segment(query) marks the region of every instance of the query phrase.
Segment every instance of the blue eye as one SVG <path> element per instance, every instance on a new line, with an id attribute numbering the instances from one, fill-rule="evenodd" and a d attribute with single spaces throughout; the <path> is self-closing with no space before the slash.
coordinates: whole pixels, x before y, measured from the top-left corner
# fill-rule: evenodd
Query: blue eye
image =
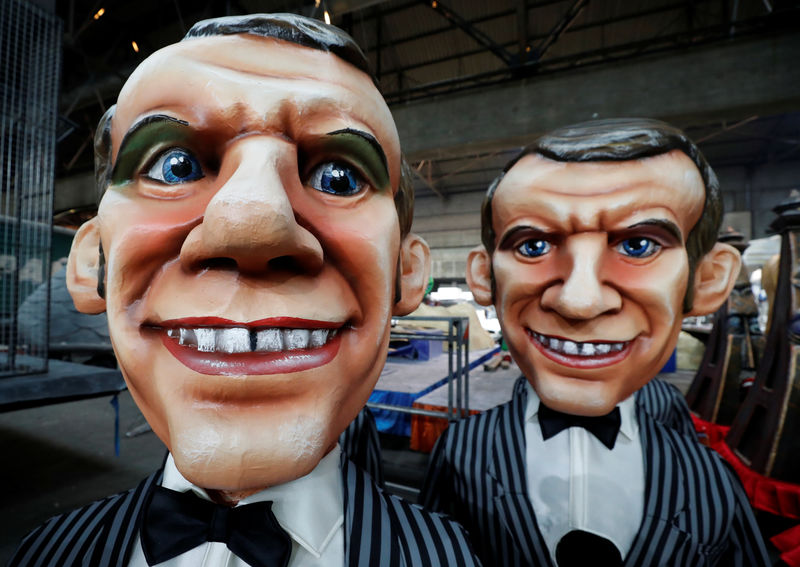
<path id="1" fill-rule="evenodd" d="M 354 195 L 362 191 L 366 184 L 359 173 L 353 168 L 345 164 L 338 162 L 326 162 L 319 165 L 312 170 L 310 174 L 307 182 L 309 186 L 319 191 L 335 195 L 346 196 Z"/>
<path id="2" fill-rule="evenodd" d="M 524 242 L 517 247 L 518 252 L 524 256 L 527 257 L 533 258 L 541 256 L 549 252 L 551 248 L 549 241 L 537 239 L 532 239 Z"/>
<path id="3" fill-rule="evenodd" d="M 651 239 L 642 237 L 635 237 L 621 241 L 617 246 L 617 250 L 624 255 L 634 258 L 643 258 L 651 256 L 660 250 L 661 246 Z"/>
<path id="4" fill-rule="evenodd" d="M 187 150 L 179 149 L 172 149 L 163 153 L 151 167 L 146 175 L 152 179 L 168 184 L 177 184 L 190 182 L 204 177 L 203 171 L 198 159 Z"/>

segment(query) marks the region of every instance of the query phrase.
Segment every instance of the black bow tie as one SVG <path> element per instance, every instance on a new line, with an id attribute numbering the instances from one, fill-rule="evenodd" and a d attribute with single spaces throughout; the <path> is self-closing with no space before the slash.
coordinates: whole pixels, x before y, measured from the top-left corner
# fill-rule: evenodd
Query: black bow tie
<path id="1" fill-rule="evenodd" d="M 148 565 L 155 565 L 184 553 L 206 542 L 214 541 L 224 542 L 233 553 L 253 567 L 286 567 L 291 553 L 291 539 L 280 526 L 271 510 L 272 502 L 266 501 L 229 508 L 200 498 L 191 492 L 178 492 L 158 486 L 154 490 L 152 498 L 145 509 L 141 531 L 142 546 Z"/>
<path id="2" fill-rule="evenodd" d="M 621 422 L 620 410 L 617 406 L 609 413 L 603 416 L 590 417 L 567 414 L 551 409 L 539 402 L 538 418 L 541 429 L 543 440 L 547 440 L 563 430 L 573 426 L 582 427 L 590 432 L 608 448 L 613 449 L 619 430 Z"/>

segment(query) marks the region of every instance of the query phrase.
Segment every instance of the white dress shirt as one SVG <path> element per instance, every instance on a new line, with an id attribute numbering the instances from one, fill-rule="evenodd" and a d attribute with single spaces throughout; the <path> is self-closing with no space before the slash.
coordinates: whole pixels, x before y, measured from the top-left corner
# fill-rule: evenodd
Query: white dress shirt
<path id="1" fill-rule="evenodd" d="M 633 395 L 618 405 L 621 413 L 621 426 L 614 447 L 611 451 L 591 433 L 580 427 L 571 427 L 544 441 L 538 419 L 539 398 L 528 382 L 528 396 L 525 416 L 526 458 L 528 491 L 539 527 L 554 562 L 556 547 L 563 536 L 573 530 L 582 530 L 607 538 L 618 548 L 623 559 L 630 550 L 643 518 L 644 494 L 644 461 Z"/>
<path id="2" fill-rule="evenodd" d="M 343 505 L 343 493 L 340 468 L 340 449 L 338 445 L 324 457 L 313 471 L 307 475 L 284 484 L 272 487 L 247 497 L 240 501 L 236 506 L 267 500 L 273 501 L 272 511 L 283 528 L 291 536 L 292 550 L 289 567 L 324 567 L 344 565 Z M 224 542 L 208 542 L 170 560 L 160 563 L 158 567 L 248 567 L 247 563 L 233 554 Z M 203 499 L 210 500 L 205 490 L 190 483 L 177 470 L 173 458 L 170 454 L 165 465 L 162 487 L 182 492 L 190 490 Z M 140 539 L 135 545 L 128 567 L 147 567 Z"/>

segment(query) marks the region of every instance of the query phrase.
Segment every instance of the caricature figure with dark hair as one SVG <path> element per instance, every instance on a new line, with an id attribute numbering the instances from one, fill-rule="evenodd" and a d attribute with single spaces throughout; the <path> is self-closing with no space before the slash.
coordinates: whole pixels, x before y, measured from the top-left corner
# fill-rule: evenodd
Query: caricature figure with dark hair
<path id="1" fill-rule="evenodd" d="M 223 567 L 475 565 L 464 531 L 452 521 L 382 492 L 367 474 L 342 455 L 336 439 L 365 404 L 385 362 L 392 315 L 407 314 L 419 304 L 428 278 L 428 245 L 409 232 L 413 202 L 393 119 L 367 68 L 366 59 L 350 37 L 332 26 L 294 15 L 254 15 L 200 22 L 182 40 L 151 55 L 132 73 L 98 131 L 96 175 L 102 196 L 97 216 L 79 229 L 69 258 L 67 284 L 79 311 L 106 312 L 115 353 L 133 399 L 170 453 L 163 468 L 134 489 L 48 521 L 23 540 L 10 565 Z"/>
<path id="2" fill-rule="evenodd" d="M 768 566 L 765 548 L 740 481 L 715 453 L 699 444 L 695 436 L 664 422 L 652 395 L 637 396 L 663 367 L 676 345 L 683 316 L 713 313 L 729 295 L 741 262 L 736 249 L 716 242 L 722 211 L 717 179 L 696 146 L 679 130 L 654 120 L 623 119 L 588 122 L 544 134 L 510 163 L 489 189 L 482 211 L 483 245 L 469 254 L 467 280 L 478 303 L 495 305 L 508 348 L 524 375 L 509 403 L 449 426 L 434 450 L 421 501 L 430 509 L 449 511 L 468 531 L 477 554 L 486 563 L 507 566 L 623 565 L 628 566 Z"/>

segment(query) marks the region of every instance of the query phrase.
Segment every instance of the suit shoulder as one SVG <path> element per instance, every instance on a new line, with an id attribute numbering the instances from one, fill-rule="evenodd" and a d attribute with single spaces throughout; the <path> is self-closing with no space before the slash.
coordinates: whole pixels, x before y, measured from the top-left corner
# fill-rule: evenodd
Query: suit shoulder
<path id="1" fill-rule="evenodd" d="M 716 451 L 702 444 L 695 438 L 688 437 L 679 431 L 660 422 L 651 416 L 653 426 L 660 432 L 659 436 L 670 448 L 669 459 L 676 463 L 691 478 L 698 479 L 706 489 L 703 496 L 710 496 L 711 491 L 718 490 L 724 498 L 733 499 L 733 489 L 741 484 L 738 477 L 734 471 Z"/>
<path id="2" fill-rule="evenodd" d="M 67 567 L 90 564 L 100 566 L 118 564 L 114 562 L 99 563 L 97 557 L 105 547 L 114 547 L 118 553 L 127 551 L 118 544 L 122 540 L 130 540 L 125 530 L 133 526 L 137 517 L 143 494 L 158 476 L 156 472 L 130 490 L 110 496 L 69 512 L 52 517 L 27 535 L 18 547 L 7 567 L 35 565 L 56 565 Z"/>
<path id="3" fill-rule="evenodd" d="M 462 435 L 471 432 L 473 433 L 479 429 L 495 423 L 501 416 L 505 416 L 512 409 L 513 399 L 504 403 L 480 413 L 471 415 L 450 424 L 441 436 L 449 435 L 447 436 Z"/>

